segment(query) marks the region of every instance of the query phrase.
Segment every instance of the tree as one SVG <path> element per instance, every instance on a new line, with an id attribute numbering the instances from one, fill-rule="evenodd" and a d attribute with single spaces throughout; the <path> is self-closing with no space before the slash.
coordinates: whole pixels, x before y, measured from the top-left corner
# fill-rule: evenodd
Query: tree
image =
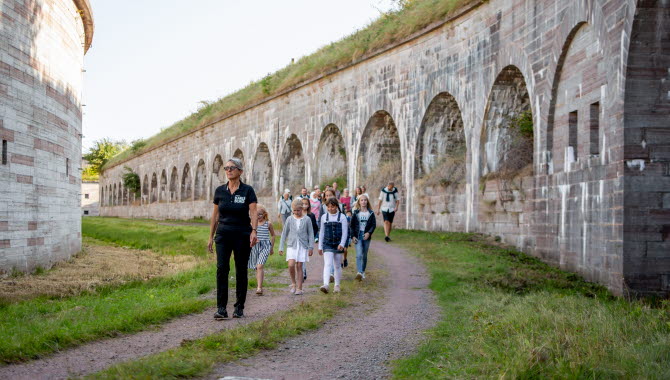
<path id="1" fill-rule="evenodd" d="M 127 148 L 125 141 L 113 141 L 107 138 L 104 138 L 95 142 L 93 147 L 89 149 L 89 152 L 82 156 L 84 159 L 89 162 L 90 166 L 85 169 L 85 175 L 90 176 L 95 176 L 99 175 L 101 167 L 111 158 Z"/>

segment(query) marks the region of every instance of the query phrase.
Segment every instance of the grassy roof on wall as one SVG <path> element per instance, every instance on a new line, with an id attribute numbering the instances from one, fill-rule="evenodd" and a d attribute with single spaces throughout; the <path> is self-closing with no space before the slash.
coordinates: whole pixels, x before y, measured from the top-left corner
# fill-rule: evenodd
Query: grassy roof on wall
<path id="1" fill-rule="evenodd" d="M 341 40 L 323 47 L 310 55 L 301 58 L 296 62 L 212 103 L 206 103 L 196 112 L 164 129 L 133 147 L 122 152 L 108 161 L 103 169 L 110 168 L 196 129 L 210 124 L 290 89 L 302 83 L 355 63 L 408 38 L 415 33 L 434 23 L 445 19 L 466 4 L 481 2 L 481 0 L 410 0 L 400 11 L 385 13 L 365 28 L 357 31 Z"/>

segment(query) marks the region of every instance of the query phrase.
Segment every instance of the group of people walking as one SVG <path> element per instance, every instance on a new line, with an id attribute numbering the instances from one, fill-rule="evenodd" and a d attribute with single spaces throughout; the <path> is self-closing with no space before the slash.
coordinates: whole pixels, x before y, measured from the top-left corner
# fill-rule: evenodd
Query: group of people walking
<path id="1" fill-rule="evenodd" d="M 306 264 L 314 252 L 314 247 L 318 242 L 318 253 L 324 257 L 322 293 L 330 293 L 329 283 L 334 282 L 333 292 L 340 292 L 342 269 L 348 266 L 347 254 L 352 242 L 356 250 L 356 280 L 363 281 L 367 267 L 367 257 L 371 238 L 377 226 L 375 214 L 364 186 L 358 186 L 352 196 L 346 188 L 340 193 L 336 182 L 322 192 L 317 185 L 311 193 L 304 186 L 297 197 L 293 198 L 289 189 L 284 191 L 277 205 L 278 215 L 283 225 L 278 253 L 286 256 L 290 280 L 289 290 L 296 295 L 303 295 L 303 283 L 307 276 Z M 276 236 L 266 208 L 260 204 L 252 187 L 239 181 L 244 168 L 241 160 L 232 157 L 223 168 L 229 182 L 219 187 L 215 191 L 208 246 L 210 253 L 216 248 L 217 262 L 217 310 L 214 319 L 227 319 L 228 277 L 230 270 L 230 257 L 233 252 L 237 282 L 233 318 L 242 318 L 248 285 L 247 269 L 255 269 L 257 282 L 256 295 L 263 295 L 264 265 L 273 251 Z M 380 192 L 377 214 L 381 212 L 384 222 L 385 241 L 389 241 L 394 216 L 400 201 L 399 194 L 392 181 Z"/>

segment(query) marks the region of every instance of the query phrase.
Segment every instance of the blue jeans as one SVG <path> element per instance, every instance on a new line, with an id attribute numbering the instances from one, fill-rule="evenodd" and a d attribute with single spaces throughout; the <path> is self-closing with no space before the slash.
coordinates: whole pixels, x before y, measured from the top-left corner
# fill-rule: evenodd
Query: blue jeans
<path id="1" fill-rule="evenodd" d="M 356 257 L 357 271 L 361 273 L 365 272 L 367 264 L 367 257 L 371 239 L 363 240 L 364 232 L 360 230 L 358 240 L 355 246 L 356 252 Z"/>

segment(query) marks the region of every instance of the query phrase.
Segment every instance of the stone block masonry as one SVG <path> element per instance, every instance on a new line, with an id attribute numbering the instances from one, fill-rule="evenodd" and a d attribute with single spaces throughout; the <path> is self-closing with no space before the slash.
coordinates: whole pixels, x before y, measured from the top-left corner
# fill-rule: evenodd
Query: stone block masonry
<path id="1" fill-rule="evenodd" d="M 0 132 L 2 155 L 0 167 L 0 276 L 15 271 L 31 271 L 38 267 L 49 268 L 55 262 L 67 259 L 81 250 L 80 182 L 81 134 L 81 100 L 83 57 L 91 42 L 93 26 L 88 0 L 0 0 Z"/>
<path id="2" fill-rule="evenodd" d="M 670 2 L 659 0 L 489 0 L 471 6 L 456 17 L 397 44 L 379 54 L 313 80 L 238 113 L 184 135 L 105 171 L 101 181 L 101 214 L 126 217 L 175 218 L 210 217 L 213 191 L 226 176 L 220 169 L 227 158 L 235 156 L 245 160 L 245 180 L 251 183 L 271 210 L 285 186 L 297 193 L 302 185 L 311 186 L 334 176 L 345 175 L 350 188 L 364 183 L 376 204 L 379 188 L 390 179 L 395 180 L 403 199 L 397 225 L 430 230 L 469 231 L 494 235 L 539 258 L 609 287 L 614 293 L 670 294 L 670 205 L 670 61 Z M 125 165 L 135 170 L 143 181 L 141 194 L 134 198 L 121 184 Z"/>

